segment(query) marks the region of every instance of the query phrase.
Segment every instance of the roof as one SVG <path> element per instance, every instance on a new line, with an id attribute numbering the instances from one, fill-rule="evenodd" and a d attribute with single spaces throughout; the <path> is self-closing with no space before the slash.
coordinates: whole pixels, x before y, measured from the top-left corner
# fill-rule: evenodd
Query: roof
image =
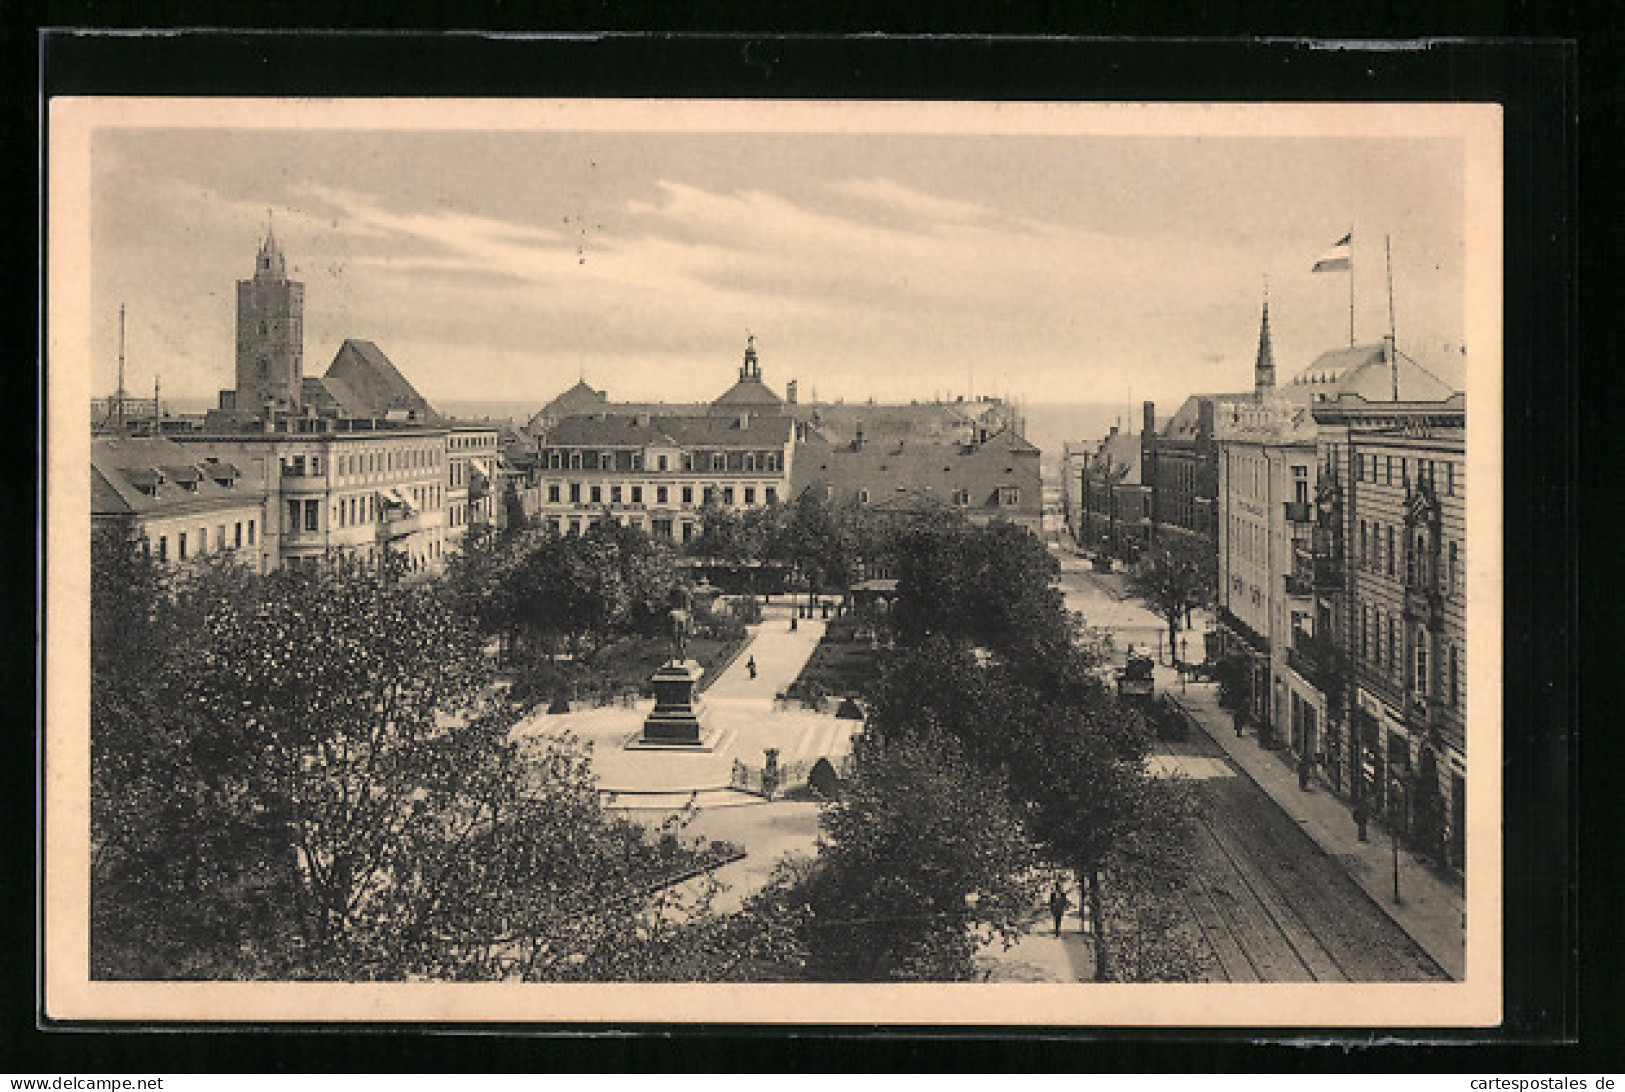
<path id="1" fill-rule="evenodd" d="M 798 446 L 792 469 L 791 493 L 796 496 L 817 485 L 830 486 L 842 501 L 865 489 L 877 507 L 902 498 L 912 505 L 921 493 L 947 502 L 960 489 L 968 493 L 972 507 L 991 503 L 999 486 L 1025 487 L 1024 502 L 1039 505 L 1038 449 L 1010 433 L 1002 433 L 983 444 L 930 441 L 866 441 L 861 447 L 855 444 L 833 444 L 816 437 Z"/>
<path id="2" fill-rule="evenodd" d="M 1250 390 L 1246 392 L 1194 394 L 1189 396 L 1179 409 L 1158 431 L 1163 438 L 1193 439 L 1198 435 L 1200 424 L 1200 407 L 1205 402 L 1217 406 L 1218 403 L 1253 398 L 1255 392 Z"/>
<path id="3" fill-rule="evenodd" d="M 558 421 L 549 431 L 546 443 L 553 446 L 671 446 L 675 447 L 764 446 L 781 446 L 791 440 L 793 420 L 780 414 L 716 415 L 669 417 L 630 414 L 573 415 Z M 742 428 L 739 416 L 747 416 Z"/>
<path id="4" fill-rule="evenodd" d="M 770 407 L 776 410 L 783 405 L 783 399 L 767 387 L 758 375 L 742 377 L 731 387 L 711 403 L 715 407 L 727 409 L 746 407 Z"/>
<path id="5" fill-rule="evenodd" d="M 386 417 L 391 410 L 407 410 L 426 420 L 435 420 L 439 415 L 373 342 L 348 338 L 341 346 L 322 380 L 329 393 L 346 414 L 357 417 Z"/>
<path id="6" fill-rule="evenodd" d="M 91 510 L 93 516 L 134 515 L 152 516 L 235 507 L 262 505 L 265 493 L 263 477 L 250 475 L 228 461 L 193 458 L 193 450 L 163 437 L 106 436 L 93 438 L 91 453 Z"/>
<path id="7" fill-rule="evenodd" d="M 1441 401 L 1453 394 L 1451 387 L 1402 351 L 1396 351 L 1393 364 L 1389 360 L 1385 343 L 1334 350 L 1324 353 L 1290 380 L 1285 389 L 1288 394 L 1319 400 L 1335 398 L 1344 393 L 1354 394 L 1372 401 L 1393 401 L 1396 375 L 1399 401 Z"/>
<path id="8" fill-rule="evenodd" d="M 867 439 L 922 439 L 956 440 L 969 437 L 974 424 L 999 424 L 1007 414 L 1003 405 L 984 402 L 955 402 L 928 401 L 905 403 L 848 403 L 812 402 L 787 405 L 785 410 L 813 427 L 833 443 L 853 440 L 860 424 Z"/>
<path id="9" fill-rule="evenodd" d="M 1100 469 L 1115 473 L 1121 472 L 1119 484 L 1136 485 L 1142 482 L 1142 458 L 1143 450 L 1140 435 L 1119 430 L 1109 433 L 1101 442 L 1095 457 L 1100 461 Z"/>

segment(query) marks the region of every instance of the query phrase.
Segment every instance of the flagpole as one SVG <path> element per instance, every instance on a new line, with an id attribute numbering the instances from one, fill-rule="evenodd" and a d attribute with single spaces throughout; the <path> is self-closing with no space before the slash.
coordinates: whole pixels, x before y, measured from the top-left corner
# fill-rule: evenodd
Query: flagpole
<path id="1" fill-rule="evenodd" d="M 1348 235 L 1349 241 L 1349 344 L 1352 349 L 1356 345 L 1355 324 L 1355 293 L 1354 270 L 1354 255 L 1352 243 L 1353 228 L 1351 223 Z"/>
<path id="2" fill-rule="evenodd" d="M 1385 235 L 1385 242 L 1389 315 L 1389 344 L 1388 349 L 1391 368 L 1392 389 L 1393 401 L 1399 401 L 1397 358 L 1397 338 L 1395 329 L 1391 243 L 1391 235 Z"/>

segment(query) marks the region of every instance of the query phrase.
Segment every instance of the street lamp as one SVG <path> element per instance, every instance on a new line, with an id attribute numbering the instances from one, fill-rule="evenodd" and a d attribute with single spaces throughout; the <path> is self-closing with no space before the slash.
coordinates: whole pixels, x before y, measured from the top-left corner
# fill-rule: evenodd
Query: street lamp
<path id="1" fill-rule="evenodd" d="M 1181 637 L 1179 644 L 1179 654 L 1178 667 L 1182 693 L 1186 692 L 1188 659 L 1188 637 Z"/>
<path id="2" fill-rule="evenodd" d="M 1400 774 L 1391 775 L 1390 785 L 1389 813 L 1392 853 L 1392 869 L 1393 899 L 1396 904 L 1402 903 L 1400 883 L 1398 843 L 1400 827 L 1406 815 L 1406 786 Z"/>

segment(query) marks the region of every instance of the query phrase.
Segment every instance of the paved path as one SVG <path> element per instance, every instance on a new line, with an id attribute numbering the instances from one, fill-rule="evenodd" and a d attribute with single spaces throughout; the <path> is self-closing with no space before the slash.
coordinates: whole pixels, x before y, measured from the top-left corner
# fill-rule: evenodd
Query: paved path
<path id="1" fill-rule="evenodd" d="M 1078 893 L 1075 887 L 1069 887 L 1067 892 L 1070 906 L 1063 917 L 1060 934 L 1055 933 L 1053 919 L 1046 908 L 1036 908 L 1028 929 L 1008 950 L 996 942 L 985 945 L 975 958 L 976 965 L 986 976 L 986 981 L 1004 983 L 1071 983 L 1093 980 L 1093 962 L 1090 938 L 1082 932 Z M 1040 899 L 1048 899 L 1048 887 L 1040 893 Z"/>
<path id="2" fill-rule="evenodd" d="M 788 604 L 773 604 L 765 609 L 762 623 L 747 628 L 752 638 L 750 644 L 705 692 L 706 700 L 742 698 L 761 700 L 769 708 L 775 695 L 785 689 L 799 674 L 824 634 L 826 622 L 815 619 L 799 620 L 796 631 L 789 631 L 791 609 Z M 751 680 L 748 665 L 753 658 L 757 666 L 757 678 Z"/>
<path id="3" fill-rule="evenodd" d="M 1276 753 L 1261 749 L 1254 738 L 1236 738 L 1229 715 L 1218 707 L 1216 685 L 1192 684 L 1181 694 L 1172 671 L 1159 672 L 1158 682 L 1189 710 L 1212 742 L 1293 825 L 1367 897 L 1364 901 L 1377 908 L 1448 975 L 1459 980 L 1465 973 L 1463 896 L 1454 885 L 1441 879 L 1404 848 L 1399 849 L 1401 902 L 1393 902 L 1393 848 L 1373 825 L 1370 842 L 1360 842 L 1347 804 L 1315 784 L 1307 793 L 1299 788 L 1297 776 Z M 1282 859 L 1279 832 L 1255 831 L 1246 841 L 1265 862 Z M 1319 889 L 1304 887 L 1302 896 L 1289 899 L 1294 903 L 1319 897 Z M 1233 826 L 1220 836 L 1235 839 L 1238 828 Z M 1250 818 L 1238 812 L 1234 817 L 1244 825 Z M 1357 908 L 1351 900 L 1347 907 L 1351 914 Z"/>

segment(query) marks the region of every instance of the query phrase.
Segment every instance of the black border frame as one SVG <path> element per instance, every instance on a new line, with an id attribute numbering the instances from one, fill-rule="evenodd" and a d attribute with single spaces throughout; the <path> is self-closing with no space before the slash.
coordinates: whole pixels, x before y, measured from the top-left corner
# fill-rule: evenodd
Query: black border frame
<path id="1" fill-rule="evenodd" d="M 912 37 L 616 32 L 587 37 L 494 37 L 482 34 L 189 32 L 171 36 L 65 31 L 38 37 L 41 141 L 49 96 L 60 94 L 336 95 L 996 99 L 1164 99 L 1178 101 L 1496 101 L 1505 106 L 1505 398 L 1506 1020 L 1497 1031 L 1358 1033 L 1304 1029 L 915 1029 L 643 1027 L 635 1039 L 605 1033 L 604 1027 L 416 1027 L 329 1026 L 316 1044 L 299 1034 L 313 1027 L 165 1029 L 160 1042 L 125 1025 L 44 1026 L 35 1012 L 15 1014 L 48 1033 L 25 1036 L 36 1064 L 82 1071 L 86 1047 L 104 1068 L 281 1070 L 315 1063 L 334 1071 L 457 1067 L 597 1069 L 963 1069 L 973 1058 L 1000 1068 L 1043 1069 L 1115 1060 L 1114 1069 L 1301 1068 L 1308 1052 L 1260 1052 L 1247 1041 L 1371 1045 L 1394 1038 L 1444 1047 L 1405 1053 L 1399 1067 L 1485 1068 L 1491 1057 L 1481 1049 L 1469 1063 L 1451 1044 L 1572 1044 L 1579 1036 L 1577 878 L 1577 519 L 1573 489 L 1578 468 L 1577 126 L 1579 51 L 1573 41 L 1444 40 L 1405 46 L 1328 48 L 1299 40 Z M 32 953 L 15 944 L 2 958 L 20 972 L 9 997 L 22 1001 Z M 18 875 L 12 893 L 33 891 L 33 876 Z M 1516 1067 L 1512 1054 L 1492 1068 Z"/>

